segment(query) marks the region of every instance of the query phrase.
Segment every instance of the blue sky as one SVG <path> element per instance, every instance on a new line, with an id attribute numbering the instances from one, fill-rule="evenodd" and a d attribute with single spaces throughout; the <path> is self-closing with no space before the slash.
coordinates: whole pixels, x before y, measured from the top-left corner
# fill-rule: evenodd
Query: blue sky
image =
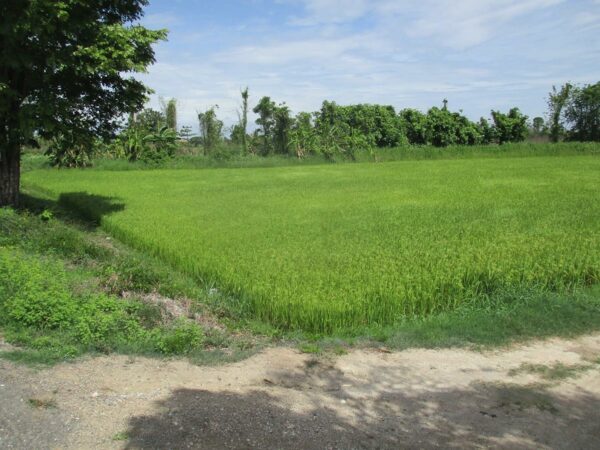
<path id="1" fill-rule="evenodd" d="M 412 107 L 425 110 L 447 98 L 451 109 L 460 110 L 473 119 L 489 115 L 490 109 L 506 110 L 515 105 L 531 117 L 544 114 L 547 94 L 553 85 L 566 82 L 593 83 L 600 80 L 600 0 L 193 0 L 151 0 L 142 23 L 151 28 L 169 28 L 169 40 L 156 46 L 157 63 L 142 78 L 155 92 L 150 106 L 158 107 L 158 96 L 178 99 L 180 125 L 190 125 L 197 131 L 196 112 L 219 104 L 218 114 L 228 126 L 236 121 L 241 88 L 249 86 L 251 107 L 265 94 L 280 102 L 285 101 L 295 112 L 317 110 L 324 99 L 333 100 L 341 104 L 360 103 L 390 104 L 397 108 Z"/>

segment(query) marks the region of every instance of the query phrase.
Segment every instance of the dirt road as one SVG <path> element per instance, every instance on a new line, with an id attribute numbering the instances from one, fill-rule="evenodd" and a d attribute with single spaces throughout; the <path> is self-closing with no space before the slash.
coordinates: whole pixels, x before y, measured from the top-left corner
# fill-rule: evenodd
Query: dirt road
<path id="1" fill-rule="evenodd" d="M 86 359 L 39 371 L 0 360 L 0 449 L 178 448 L 435 448 L 554 448 L 585 449 L 600 448 L 600 334 L 569 341 L 556 339 L 502 350 L 479 352 L 463 350 L 412 350 L 393 353 L 357 350 L 335 359 L 306 355 L 287 348 L 272 348 L 242 362 L 216 367 L 198 367 L 181 360 L 171 361 L 113 356 Z"/>

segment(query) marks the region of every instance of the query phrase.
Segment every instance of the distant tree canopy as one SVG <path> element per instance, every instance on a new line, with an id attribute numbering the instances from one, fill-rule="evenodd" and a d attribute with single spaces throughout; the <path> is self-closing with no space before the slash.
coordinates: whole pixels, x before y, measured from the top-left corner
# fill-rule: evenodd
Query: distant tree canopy
<path id="1" fill-rule="evenodd" d="M 177 100 L 171 97 L 167 102 L 163 104 L 164 115 L 165 119 L 165 126 L 173 130 L 177 130 Z"/>
<path id="2" fill-rule="evenodd" d="M 568 140 L 585 141 L 600 141 L 600 82 L 593 85 L 588 85 L 581 87 L 573 87 L 570 91 L 570 95 L 565 108 L 564 115 L 566 122 Z"/>
<path id="3" fill-rule="evenodd" d="M 550 125 L 550 139 L 554 142 L 558 142 L 563 135 L 564 137 L 565 129 L 562 122 L 564 108 L 569 98 L 572 85 L 567 83 L 558 90 L 553 86 L 548 98 L 547 102 Z"/>
<path id="4" fill-rule="evenodd" d="M 492 110 L 493 124 L 483 118 L 478 122 L 473 122 L 460 113 L 449 111 L 447 99 L 441 108 L 433 107 L 425 114 L 415 109 L 406 109 L 396 112 L 393 106 L 367 104 L 339 105 L 334 102 L 324 101 L 319 111 L 311 113 L 301 112 L 294 117 L 285 103 L 277 104 L 269 97 L 262 97 L 252 111 L 258 115 L 256 122 L 258 126 L 250 145 L 255 152 L 264 155 L 273 153 L 302 155 L 318 153 L 330 156 L 337 154 L 353 155 L 355 151 L 366 150 L 377 147 L 393 147 L 407 144 L 418 145 L 431 145 L 441 147 L 452 145 L 470 145 L 494 143 L 516 142 L 525 139 L 528 133 L 527 118 L 516 107 L 505 114 Z M 232 128 L 232 142 L 241 142 L 242 127 L 238 124 Z"/>
<path id="5" fill-rule="evenodd" d="M 285 103 L 277 103 L 268 96 L 262 97 L 252 110 L 257 115 L 256 122 L 257 127 L 252 135 L 248 135 L 247 129 L 249 96 L 247 88 L 241 91 L 242 103 L 238 115 L 238 122 L 230 128 L 230 142 L 242 147 L 242 151 L 265 156 L 276 154 L 303 156 L 317 153 L 331 159 L 337 155 L 354 158 L 356 153 L 362 151 L 371 152 L 376 148 L 412 145 L 444 147 L 454 145 L 502 144 L 522 141 L 528 138 L 562 138 L 576 140 L 598 140 L 600 84 L 581 87 L 566 85 L 559 89 L 554 88 L 549 100 L 549 120 L 547 125 L 542 117 L 534 117 L 531 121 L 517 108 L 511 108 L 506 112 L 491 110 L 491 119 L 482 118 L 475 123 L 460 112 L 450 111 L 448 100 L 444 98 L 441 107 L 432 107 L 426 113 L 413 109 L 394 110 L 394 106 L 371 104 L 340 105 L 331 101 L 324 101 L 318 111 L 293 114 Z M 143 135 L 156 134 L 163 127 L 173 129 L 168 124 L 176 123 L 176 100 L 171 98 L 168 103 L 163 101 L 163 112 L 146 109 L 134 116 L 133 130 L 124 131 L 125 154 L 140 156 L 129 159 L 144 159 L 144 142 L 167 142 L 159 139 L 153 140 Z M 190 128 L 183 128 L 179 137 L 192 145 L 202 145 L 206 155 L 224 155 L 220 145 L 226 141 L 223 135 L 223 122 L 217 118 L 217 105 L 198 114 L 200 137 L 192 137 Z M 172 155 L 171 146 L 154 146 L 156 151 L 162 148 Z M 141 142 L 138 136 L 138 131 L 143 131 Z"/>
<path id="6" fill-rule="evenodd" d="M 218 119 L 216 113 L 217 106 L 216 105 L 203 112 L 199 113 L 198 116 L 201 140 L 206 154 L 208 154 L 215 148 L 222 138 L 223 122 Z"/>
<path id="7" fill-rule="evenodd" d="M 165 116 L 161 111 L 157 111 L 153 109 L 149 108 L 145 108 L 140 112 L 132 116 L 128 125 L 129 127 L 134 126 L 140 128 L 149 133 L 152 132 L 156 132 L 162 127 L 166 125 L 166 120 Z"/>
<path id="8" fill-rule="evenodd" d="M 181 139 L 185 141 L 189 141 L 190 139 L 194 137 L 194 134 L 191 126 L 182 126 L 178 134 Z"/>
<path id="9" fill-rule="evenodd" d="M 546 126 L 543 117 L 534 117 L 532 121 L 532 125 L 531 130 L 534 135 L 543 135 L 546 131 Z"/>
<path id="10" fill-rule="evenodd" d="M 548 97 L 548 113 L 550 124 L 550 137 L 555 142 L 561 139 L 580 141 L 600 141 L 600 82 L 593 84 L 578 86 L 567 83 L 559 88 L 553 87 Z"/>
<path id="11" fill-rule="evenodd" d="M 166 30 L 153 31 L 136 24 L 141 17 L 148 0 L 3 0 L 0 4 L 0 205 L 18 205 L 20 176 L 20 155 L 22 146 L 39 137 L 53 140 L 55 152 L 86 146 L 96 137 L 110 137 L 119 126 L 122 115 L 142 109 L 149 91 L 142 83 L 127 74 L 144 71 L 154 60 L 152 44 L 166 37 Z"/>
<path id="12" fill-rule="evenodd" d="M 512 108 L 506 115 L 498 111 L 492 111 L 492 117 L 496 131 L 495 136 L 499 144 L 510 142 L 519 142 L 525 140 L 528 134 L 527 117 L 520 112 L 518 108 Z"/>

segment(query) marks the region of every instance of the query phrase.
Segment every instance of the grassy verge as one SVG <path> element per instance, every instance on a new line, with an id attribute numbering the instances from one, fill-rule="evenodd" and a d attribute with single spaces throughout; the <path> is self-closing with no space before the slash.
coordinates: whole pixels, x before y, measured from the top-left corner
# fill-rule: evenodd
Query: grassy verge
<path id="1" fill-rule="evenodd" d="M 186 276 L 167 267 L 160 261 L 124 246 L 87 224 L 66 218 L 58 219 L 53 215 L 62 211 L 16 212 L 10 209 L 0 209 L 0 331 L 6 341 L 17 346 L 16 350 L 0 352 L 2 358 L 30 364 L 50 364 L 71 359 L 86 353 L 108 353 L 139 354 L 151 356 L 184 356 L 201 363 L 215 363 L 239 359 L 255 351 L 262 343 L 259 338 L 239 329 L 236 318 L 219 306 L 221 299 Z"/>
<path id="2" fill-rule="evenodd" d="M 560 337 L 570 338 L 587 333 L 600 330 L 600 289 L 597 286 L 585 289 L 580 289 L 567 293 L 552 293 L 532 290 L 500 293 L 487 300 L 464 306 L 452 311 L 419 319 L 408 320 L 395 327 L 384 327 L 373 333 L 365 331 L 364 335 L 375 341 L 379 341 L 394 349 L 402 349 L 414 347 L 436 348 L 474 346 L 500 346 L 535 338 Z"/>

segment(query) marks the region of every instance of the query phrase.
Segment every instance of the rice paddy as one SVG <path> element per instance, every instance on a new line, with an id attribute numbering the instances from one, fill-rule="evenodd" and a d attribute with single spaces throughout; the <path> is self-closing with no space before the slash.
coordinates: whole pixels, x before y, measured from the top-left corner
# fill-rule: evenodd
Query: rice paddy
<path id="1" fill-rule="evenodd" d="M 364 326 L 393 324 L 407 317 L 421 317 L 473 302 L 484 302 L 497 292 L 522 290 L 561 291 L 597 283 L 600 279 L 600 159 L 596 156 L 545 157 L 423 161 L 236 169 L 124 171 L 77 171 L 37 170 L 24 174 L 25 186 L 40 188 L 50 197 L 99 219 L 104 229 L 132 245 L 160 256 L 164 261 L 197 278 L 200 282 L 229 294 L 233 302 L 253 316 L 284 328 L 327 333 Z"/>

